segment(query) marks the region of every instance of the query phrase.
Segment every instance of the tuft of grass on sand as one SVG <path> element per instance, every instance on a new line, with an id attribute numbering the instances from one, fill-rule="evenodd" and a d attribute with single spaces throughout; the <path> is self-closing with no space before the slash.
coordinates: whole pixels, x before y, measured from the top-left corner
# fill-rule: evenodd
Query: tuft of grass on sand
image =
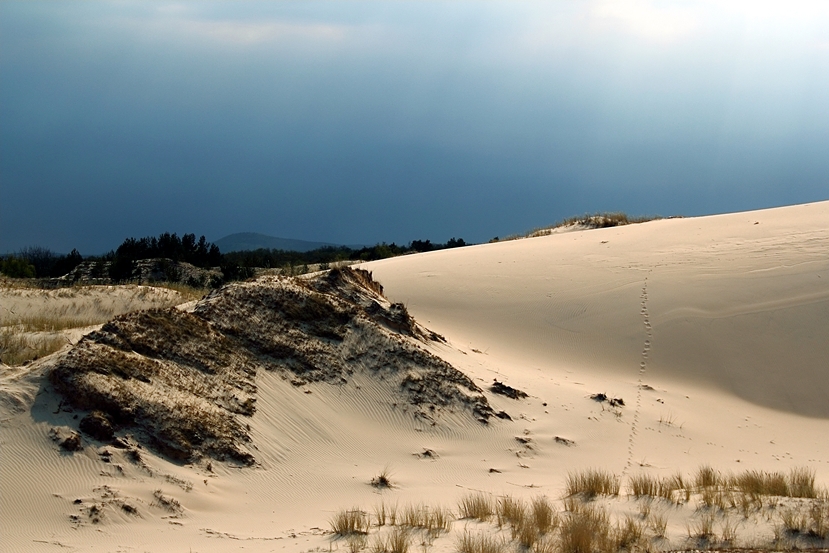
<path id="1" fill-rule="evenodd" d="M 372 553 L 408 553 L 412 538 L 409 528 L 400 527 L 396 527 L 384 538 L 381 536 L 376 536 L 371 549 Z"/>
<path id="2" fill-rule="evenodd" d="M 457 542 L 456 547 L 458 553 L 504 553 L 506 550 L 506 545 L 504 541 L 493 536 L 481 533 L 475 534 L 464 532 Z"/>
<path id="3" fill-rule="evenodd" d="M 576 510 L 571 511 L 563 518 L 559 531 L 559 547 L 561 551 L 566 551 L 570 553 L 593 553 L 597 551 L 611 551 L 612 535 L 611 525 L 607 512 L 601 508 L 584 505 Z"/>
<path id="4" fill-rule="evenodd" d="M 531 503 L 531 508 L 532 522 L 541 534 L 546 534 L 554 530 L 559 523 L 558 514 L 548 498 L 544 496 L 540 496 L 533 499 Z"/>
<path id="5" fill-rule="evenodd" d="M 696 487 L 701 489 L 708 488 L 714 488 L 719 486 L 723 482 L 719 472 L 714 470 L 710 465 L 701 465 L 697 471 L 694 482 Z"/>
<path id="6" fill-rule="evenodd" d="M 589 469 L 579 472 L 572 472 L 567 475 L 565 483 L 565 495 L 569 497 L 580 495 L 589 498 L 593 498 L 600 495 L 618 495 L 620 491 L 620 481 L 619 477 L 608 471 L 597 469 Z"/>
<path id="7" fill-rule="evenodd" d="M 506 525 L 514 527 L 518 525 L 526 516 L 524 504 L 521 500 L 516 499 L 508 495 L 498 499 L 496 506 L 496 511 L 497 523 L 499 528 Z"/>
<path id="8" fill-rule="evenodd" d="M 817 498 L 818 492 L 815 486 L 815 471 L 803 467 L 791 469 L 787 482 L 790 497 L 807 498 Z"/>
<path id="9" fill-rule="evenodd" d="M 387 525 L 393 526 L 397 525 L 402 528 L 406 528 L 410 530 L 425 530 L 429 536 L 433 537 L 450 530 L 454 519 L 452 511 L 443 507 L 429 507 L 423 504 L 411 504 L 400 509 L 398 517 L 398 509 L 396 505 L 390 507 L 381 502 L 380 506 L 375 506 L 374 510 L 378 528 Z"/>
<path id="10" fill-rule="evenodd" d="M 628 482 L 629 492 L 632 495 L 636 498 L 647 497 L 659 497 L 660 482 L 657 478 L 647 474 L 642 473 L 630 477 Z"/>
<path id="11" fill-rule="evenodd" d="M 667 538 L 667 516 L 663 513 L 651 513 L 646 520 L 647 526 L 655 537 L 663 539 Z"/>
<path id="12" fill-rule="evenodd" d="M 467 519 L 475 519 L 484 522 L 490 520 L 495 511 L 493 507 L 493 502 L 490 496 L 480 492 L 468 494 L 461 499 L 459 503 L 459 510 L 460 518 Z"/>
<path id="13" fill-rule="evenodd" d="M 348 536 L 356 534 L 368 534 L 370 526 L 369 514 L 356 507 L 349 510 L 344 510 L 337 512 L 330 522 L 331 527 L 333 532 L 340 536 Z"/>
<path id="14" fill-rule="evenodd" d="M 691 522 L 687 525 L 688 537 L 694 539 L 703 544 L 714 541 L 715 537 L 714 528 L 715 530 L 715 514 L 711 512 L 704 512 L 695 521 Z"/>
<path id="15" fill-rule="evenodd" d="M 370 484 L 374 487 L 380 489 L 389 489 L 393 487 L 391 480 L 391 476 L 390 471 L 388 466 L 385 466 L 381 472 L 370 481 Z"/>

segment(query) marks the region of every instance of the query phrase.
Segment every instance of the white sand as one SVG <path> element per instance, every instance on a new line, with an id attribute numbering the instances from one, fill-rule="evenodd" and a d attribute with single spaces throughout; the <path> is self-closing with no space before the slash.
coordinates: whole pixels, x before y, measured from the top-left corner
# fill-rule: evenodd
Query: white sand
<path id="1" fill-rule="evenodd" d="M 666 220 L 610 229 L 582 231 L 391 259 L 368 264 L 392 301 L 403 301 L 421 324 L 447 337 L 448 344 L 429 348 L 487 387 L 495 378 L 531 394 L 520 401 L 492 395 L 490 401 L 515 419 L 486 426 L 451 419 L 436 427 L 422 426 L 392 407 L 382 388 L 365 379 L 340 387 L 321 384 L 296 388 L 276 375 L 260 372 L 258 412 L 250 421 L 259 467 L 239 470 L 214 463 L 214 474 L 192 466 L 177 466 L 145 453 L 146 469 L 135 465 L 114 449 L 111 463 L 103 463 L 93 447 L 76 454 L 63 454 L 48 437 L 49 429 L 75 423 L 42 384 L 40 363 L 24 369 L 4 369 L 0 386 L 0 538 L 8 551 L 296 551 L 346 549 L 345 542 L 330 540 L 328 521 L 338 509 L 359 506 L 369 510 L 382 500 L 402 505 L 419 501 L 452 507 L 468 489 L 530 497 L 541 493 L 559 499 L 568 470 L 597 466 L 628 476 L 644 469 L 656 475 L 693 471 L 705 462 L 724 472 L 747 469 L 784 470 L 801 465 L 814 470 L 821 485 L 829 484 L 829 212 L 829 202 L 713 217 Z M 668 538 L 681 543 L 693 508 L 669 512 Z M 429 551 L 453 551 L 457 534 L 480 525 L 459 520 L 450 536 L 438 538 Z M 739 527 L 744 540 L 768 538 L 770 525 L 751 519 Z M 367 483 L 387 465 L 396 489 L 380 492 Z M 588 398 L 598 392 L 625 399 L 625 407 L 615 411 Z M 155 490 L 182 503 L 180 515 L 164 510 L 153 496 Z M 623 498 L 610 503 L 614 512 L 637 512 L 636 503 Z M 103 517 L 94 525 L 84 508 L 102 504 Z M 436 460 L 417 456 L 425 447 L 438 453 Z M 515 440 L 516 436 L 532 438 L 532 450 Z M 137 508 L 138 516 L 122 511 L 123 501 Z M 555 442 L 555 436 L 575 441 L 572 448 Z"/>

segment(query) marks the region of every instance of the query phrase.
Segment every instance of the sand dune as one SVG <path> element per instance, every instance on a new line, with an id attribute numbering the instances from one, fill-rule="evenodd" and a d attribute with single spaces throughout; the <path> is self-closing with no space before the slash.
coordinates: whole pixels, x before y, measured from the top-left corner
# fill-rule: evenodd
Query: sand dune
<path id="1" fill-rule="evenodd" d="M 661 220 L 638 225 L 562 234 L 378 262 L 370 266 L 395 301 L 403 301 L 417 318 L 456 341 L 526 364 L 635 377 L 647 346 L 646 373 L 649 381 L 682 380 L 696 385 L 707 384 L 768 407 L 823 418 L 829 417 L 827 362 L 829 355 L 829 256 L 829 203 L 701 218 Z M 653 336 L 647 345 L 644 310 Z"/>
<path id="2" fill-rule="evenodd" d="M 397 332 L 400 339 L 463 372 L 482 391 L 493 412 L 505 411 L 512 420 L 493 418 L 486 425 L 463 413 L 442 413 L 439 425 L 403 410 L 400 390 L 367 371 L 355 371 L 345 382 L 307 379 L 298 386 L 278 371 L 256 368 L 256 413 L 243 419 L 255 465 L 244 467 L 205 458 L 198 462 L 174 463 L 145 447 L 122 450 L 84 435 L 81 451 L 62 451 L 58 442 L 76 429 L 85 412 L 69 406 L 47 381 L 51 358 L 22 368 L 3 368 L 0 392 L 0 526 L 4 549 L 12 551 L 294 551 L 349 550 L 349 541 L 331 535 L 329 522 L 340 509 L 423 502 L 457 509 L 457 499 L 472 491 L 529 498 L 543 494 L 559 502 L 568 472 L 597 466 L 627 479 L 642 472 L 661 477 L 681 471 L 690 477 L 702 463 L 726 473 L 751 469 L 788 472 L 792 466 L 812 469 L 819 485 L 829 484 L 829 339 L 829 201 L 808 205 L 710 217 L 665 220 L 609 229 L 580 231 L 385 260 L 363 265 L 385 286 L 384 310 L 400 301 L 422 326 L 445 337 L 445 342 Z M 687 534 L 711 511 L 719 535 L 727 523 L 736 526 L 740 544 L 769 543 L 784 511 L 800 500 L 777 498 L 743 517 L 736 507 L 722 512 L 699 509 L 700 495 L 683 505 L 637 501 L 626 495 L 595 500 L 615 518 L 641 517 L 644 504 L 665 515 L 667 537 L 649 542 L 657 549 L 698 546 Z M 412 551 L 454 552 L 463 533 L 511 537 L 491 524 L 456 519 L 451 530 L 430 540 L 423 531 L 412 531 Z M 216 327 L 258 328 L 247 307 L 222 318 Z M 515 400 L 488 390 L 495 379 L 529 394 Z M 385 468 L 390 473 L 391 490 L 370 485 Z M 392 531 L 374 527 L 368 543 Z M 625 405 L 591 399 L 600 393 Z"/>

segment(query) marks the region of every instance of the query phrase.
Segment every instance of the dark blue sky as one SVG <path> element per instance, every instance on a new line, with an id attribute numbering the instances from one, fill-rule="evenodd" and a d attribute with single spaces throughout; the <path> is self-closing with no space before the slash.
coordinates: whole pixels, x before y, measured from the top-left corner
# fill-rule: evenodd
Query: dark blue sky
<path id="1" fill-rule="evenodd" d="M 38 244 L 63 253 L 76 246 L 85 255 L 114 249 L 125 237 L 191 232 L 216 240 L 233 232 L 251 231 L 286 237 L 347 244 L 460 237 L 473 242 L 524 231 L 584 212 L 622 210 L 632 214 L 707 214 L 829 199 L 829 5 L 816 2 L 630 2 L 219 2 L 0 2 L 0 253 Z"/>

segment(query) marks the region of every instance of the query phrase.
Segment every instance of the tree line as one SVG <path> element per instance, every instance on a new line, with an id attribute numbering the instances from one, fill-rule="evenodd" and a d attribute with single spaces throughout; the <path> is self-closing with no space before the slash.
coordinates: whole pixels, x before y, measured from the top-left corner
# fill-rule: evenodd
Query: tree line
<path id="1" fill-rule="evenodd" d="M 288 268 L 318 265 L 325 268 L 331 264 L 347 260 L 370 261 L 412 253 L 419 253 L 469 245 L 462 239 L 453 237 L 445 243 L 433 243 L 429 240 L 414 240 L 406 246 L 383 243 L 357 249 L 344 246 L 334 247 L 324 247 L 305 252 L 271 249 L 262 249 L 221 253 L 217 245 L 209 242 L 202 236 L 197 239 L 195 234 L 185 234 L 180 237 L 174 233 L 163 233 L 157 237 L 126 238 L 118 248 L 102 256 L 82 256 L 76 248 L 66 255 L 57 254 L 43 247 L 25 248 L 12 255 L 3 256 L 0 260 L 0 273 L 13 278 L 57 278 L 66 275 L 83 262 L 93 262 L 98 269 L 96 276 L 107 277 L 118 283 L 132 279 L 137 261 L 147 259 L 163 259 L 175 262 L 185 262 L 204 269 L 218 268 L 222 274 L 222 279 L 214 280 L 214 284 L 252 277 L 255 268 Z"/>

